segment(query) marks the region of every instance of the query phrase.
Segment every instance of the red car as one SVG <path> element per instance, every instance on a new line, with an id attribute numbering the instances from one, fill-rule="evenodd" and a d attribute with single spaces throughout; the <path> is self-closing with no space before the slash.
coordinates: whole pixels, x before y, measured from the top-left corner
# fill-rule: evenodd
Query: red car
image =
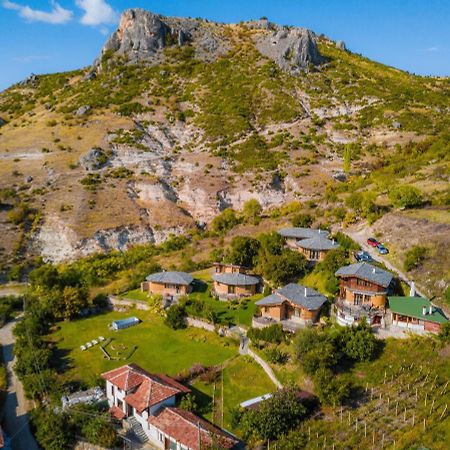
<path id="1" fill-rule="evenodd" d="M 367 243 L 369 245 L 373 247 L 378 247 L 376 246 L 380 244 L 375 238 L 368 238 Z"/>

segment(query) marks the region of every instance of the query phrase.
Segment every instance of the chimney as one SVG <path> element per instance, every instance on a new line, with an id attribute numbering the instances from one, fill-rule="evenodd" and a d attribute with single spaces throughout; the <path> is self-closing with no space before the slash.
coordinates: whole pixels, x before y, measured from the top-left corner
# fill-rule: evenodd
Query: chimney
<path id="1" fill-rule="evenodd" d="M 427 315 L 427 310 L 426 306 L 423 306 L 422 311 L 422 315 L 425 316 Z"/>
<path id="2" fill-rule="evenodd" d="M 307 289 L 305 286 L 304 291 L 304 296 L 307 297 Z"/>
<path id="3" fill-rule="evenodd" d="M 432 315 L 433 313 L 433 307 L 430 303 L 429 310 L 429 314 Z"/>
<path id="4" fill-rule="evenodd" d="M 415 287 L 415 283 L 411 281 L 410 290 L 409 296 L 411 297 L 415 297 L 416 295 Z"/>
<path id="5" fill-rule="evenodd" d="M 376 273 L 376 269 L 375 266 L 372 270 L 372 273 L 375 274 Z"/>

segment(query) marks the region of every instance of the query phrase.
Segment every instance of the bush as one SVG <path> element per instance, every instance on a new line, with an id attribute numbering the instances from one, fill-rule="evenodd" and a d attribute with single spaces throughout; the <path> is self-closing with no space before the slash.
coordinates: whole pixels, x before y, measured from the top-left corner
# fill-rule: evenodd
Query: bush
<path id="1" fill-rule="evenodd" d="M 415 268 L 419 267 L 426 257 L 427 253 L 427 248 L 422 246 L 413 246 L 406 254 L 404 265 L 404 270 L 409 272 Z"/>
<path id="2" fill-rule="evenodd" d="M 179 305 L 173 305 L 168 309 L 167 314 L 165 321 L 165 324 L 171 328 L 176 330 L 178 329 L 182 329 L 187 327 L 186 322 L 186 312 L 184 307 Z"/>
<path id="3" fill-rule="evenodd" d="M 397 207 L 412 208 L 417 207 L 422 205 L 423 199 L 421 194 L 419 190 L 412 186 L 404 185 L 393 188 L 389 193 L 388 196 L 393 206 Z"/>
<path id="4" fill-rule="evenodd" d="M 296 214 L 292 220 L 292 225 L 295 227 L 303 227 L 307 228 L 311 226 L 313 222 L 313 219 L 311 215 L 303 213 L 298 213 L 300 214 Z"/>
<path id="5" fill-rule="evenodd" d="M 267 349 L 266 348 L 265 353 L 269 361 L 274 364 L 278 364 L 282 365 L 286 363 L 287 362 L 289 357 L 288 353 L 282 351 L 277 348 L 270 348 L 272 349 Z"/>
<path id="6" fill-rule="evenodd" d="M 276 344 L 280 344 L 285 338 L 282 326 L 279 324 L 275 324 L 261 329 L 255 328 L 250 328 L 247 333 L 247 336 L 252 342 L 257 343 L 260 341 L 268 342 Z"/>
<path id="7" fill-rule="evenodd" d="M 213 231 L 219 233 L 225 233 L 235 227 L 239 222 L 239 221 L 234 210 L 230 208 L 227 208 L 214 218 L 211 225 Z"/>
<path id="8" fill-rule="evenodd" d="M 260 217 L 262 210 L 262 208 L 259 202 L 255 199 L 251 199 L 247 201 L 246 201 L 243 206 L 243 216 L 245 221 L 250 223 L 253 224 L 257 224 L 261 221 L 261 217 Z"/>

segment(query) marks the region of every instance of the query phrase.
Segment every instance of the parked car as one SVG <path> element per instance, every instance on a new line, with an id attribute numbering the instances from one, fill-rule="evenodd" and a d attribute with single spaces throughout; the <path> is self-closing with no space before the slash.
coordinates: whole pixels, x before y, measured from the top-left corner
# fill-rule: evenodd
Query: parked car
<path id="1" fill-rule="evenodd" d="M 379 253 L 382 254 L 388 254 L 389 252 L 389 251 L 385 246 L 380 243 L 378 243 L 376 247 Z"/>
<path id="2" fill-rule="evenodd" d="M 372 262 L 373 260 L 373 259 L 369 253 L 365 251 L 359 251 L 355 253 L 355 259 L 359 262 Z"/>
<path id="3" fill-rule="evenodd" d="M 381 244 L 374 238 L 368 238 L 367 243 L 369 245 L 373 247 L 377 247 L 378 244 Z"/>

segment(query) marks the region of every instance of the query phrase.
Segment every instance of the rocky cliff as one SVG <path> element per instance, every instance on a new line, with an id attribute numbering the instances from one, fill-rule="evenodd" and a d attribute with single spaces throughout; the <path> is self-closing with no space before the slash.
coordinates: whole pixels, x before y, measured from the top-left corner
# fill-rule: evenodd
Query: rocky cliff
<path id="1" fill-rule="evenodd" d="M 232 43 L 223 25 L 196 19 L 164 17 L 142 9 L 137 8 L 127 10 L 122 14 L 118 28 L 108 40 L 102 50 L 102 55 L 113 53 L 126 56 L 131 62 L 144 61 L 155 63 L 161 61 L 161 50 L 167 47 L 174 46 L 193 45 L 198 56 L 207 60 L 214 59 L 226 53 L 231 48 Z M 302 28 L 281 27 L 264 20 L 244 23 L 247 28 L 260 30 L 261 34 L 256 37 L 257 47 L 262 54 L 274 60 L 282 69 L 296 71 L 307 68 L 308 64 L 319 65 L 325 61 L 318 50 L 314 33 L 309 30 Z M 98 58 L 94 65 L 98 66 L 102 58 Z"/>

